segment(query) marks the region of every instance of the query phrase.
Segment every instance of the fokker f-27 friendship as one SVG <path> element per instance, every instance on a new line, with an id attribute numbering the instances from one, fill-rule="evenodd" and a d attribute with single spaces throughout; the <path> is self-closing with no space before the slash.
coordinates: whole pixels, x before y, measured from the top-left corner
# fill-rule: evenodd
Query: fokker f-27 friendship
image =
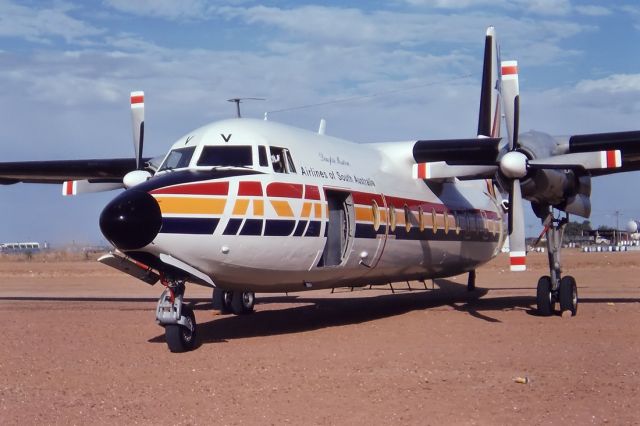
<path id="1" fill-rule="evenodd" d="M 640 131 L 581 135 L 559 138 L 535 131 L 519 134 L 519 102 L 518 69 L 516 61 L 501 62 L 493 27 L 486 32 L 478 129 L 476 138 L 357 144 L 326 135 L 323 127 L 315 133 L 264 120 L 238 118 L 216 122 L 187 133 L 161 158 L 143 158 L 144 122 L 144 93 L 131 93 L 135 158 L 119 159 L 0 163 L 0 183 L 62 183 L 63 195 L 126 188 L 103 209 L 99 221 L 102 233 L 117 249 L 99 260 L 152 284 L 160 281 L 165 287 L 157 305 L 156 320 L 164 329 L 169 350 L 177 352 L 193 349 L 196 341 L 196 319 L 184 298 L 186 282 L 213 287 L 213 306 L 241 315 L 253 311 L 256 292 L 287 292 L 454 276 L 469 272 L 469 287 L 473 288 L 476 268 L 495 257 L 509 236 L 511 270 L 525 270 L 525 247 L 523 199 L 531 201 L 534 212 L 542 220 L 547 238 L 550 275 L 541 277 L 537 286 L 537 309 L 540 315 L 552 315 L 558 302 L 561 311 L 576 313 L 578 302 L 576 281 L 570 276 L 561 276 L 560 249 L 568 215 L 590 216 L 590 177 L 640 169 Z M 500 138 L 501 118 L 506 119 L 507 138 Z"/>

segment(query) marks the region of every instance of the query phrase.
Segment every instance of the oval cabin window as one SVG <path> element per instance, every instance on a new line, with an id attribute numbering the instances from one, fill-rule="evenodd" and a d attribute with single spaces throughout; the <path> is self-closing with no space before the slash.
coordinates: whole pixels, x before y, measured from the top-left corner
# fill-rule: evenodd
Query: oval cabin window
<path id="1" fill-rule="evenodd" d="M 372 209 L 373 227 L 376 232 L 379 230 L 380 226 L 380 216 L 379 207 L 375 200 L 374 200 L 371 207 Z"/>
<path id="2" fill-rule="evenodd" d="M 443 215 L 444 223 L 444 228 L 445 234 L 448 234 L 449 230 L 449 216 L 447 211 L 444 211 Z"/>
<path id="3" fill-rule="evenodd" d="M 435 234 L 437 231 L 437 216 L 436 212 L 434 208 L 432 208 L 432 229 Z"/>
<path id="4" fill-rule="evenodd" d="M 389 209 L 389 217 L 390 231 L 393 232 L 395 231 L 396 225 L 396 213 L 395 208 L 394 206 L 390 206 Z"/>
<path id="5" fill-rule="evenodd" d="M 406 205 L 404 206 L 405 220 L 405 228 L 407 233 L 410 232 L 411 226 L 411 212 L 408 206 Z"/>

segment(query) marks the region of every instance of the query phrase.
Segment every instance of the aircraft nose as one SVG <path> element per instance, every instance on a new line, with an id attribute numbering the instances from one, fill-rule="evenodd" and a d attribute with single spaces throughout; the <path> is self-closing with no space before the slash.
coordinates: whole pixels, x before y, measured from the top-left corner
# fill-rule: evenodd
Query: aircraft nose
<path id="1" fill-rule="evenodd" d="M 135 190 L 127 190 L 114 199 L 105 207 L 100 216 L 99 223 L 103 235 L 117 248 L 123 250 L 132 250 L 141 248 L 152 242 L 160 230 L 162 223 L 162 218 L 159 206 L 155 199 L 146 192 Z"/>

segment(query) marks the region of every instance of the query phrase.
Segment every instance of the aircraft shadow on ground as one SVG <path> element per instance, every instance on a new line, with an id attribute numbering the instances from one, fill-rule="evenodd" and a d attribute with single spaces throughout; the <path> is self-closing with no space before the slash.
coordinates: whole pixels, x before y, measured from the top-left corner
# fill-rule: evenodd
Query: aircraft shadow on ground
<path id="1" fill-rule="evenodd" d="M 448 306 L 482 320 L 490 322 L 501 322 L 482 312 L 522 309 L 534 312 L 535 297 L 505 297 L 486 299 L 480 299 L 490 291 L 481 287 L 470 293 L 465 285 L 441 279 L 436 281 L 438 287 L 434 290 L 405 291 L 370 297 L 359 297 L 359 291 L 354 292 L 354 297 L 345 297 L 343 293 L 337 298 L 318 298 L 299 296 L 260 297 L 259 304 L 278 303 L 291 303 L 297 306 L 275 310 L 258 310 L 252 314 L 241 316 L 222 316 L 206 322 L 199 323 L 198 330 L 200 344 L 223 342 L 233 339 L 297 333 L 337 326 L 350 325 L 403 314 L 411 311 L 424 310 Z M 205 312 L 211 307 L 209 303 L 202 304 L 196 303 L 193 309 Z M 148 340 L 152 342 L 165 342 L 164 334 Z"/>

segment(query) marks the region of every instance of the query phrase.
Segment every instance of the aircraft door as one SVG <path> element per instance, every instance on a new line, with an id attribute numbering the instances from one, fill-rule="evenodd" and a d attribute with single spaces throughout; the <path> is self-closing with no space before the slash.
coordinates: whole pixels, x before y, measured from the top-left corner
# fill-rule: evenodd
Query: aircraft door
<path id="1" fill-rule="evenodd" d="M 352 247 L 355 230 L 354 222 L 355 218 L 352 195 L 348 192 L 340 191 L 326 190 L 325 195 L 328 206 L 328 218 L 326 234 L 327 239 L 323 253 L 318 266 L 324 267 L 331 266 L 338 266 L 344 263 L 347 259 Z"/>

